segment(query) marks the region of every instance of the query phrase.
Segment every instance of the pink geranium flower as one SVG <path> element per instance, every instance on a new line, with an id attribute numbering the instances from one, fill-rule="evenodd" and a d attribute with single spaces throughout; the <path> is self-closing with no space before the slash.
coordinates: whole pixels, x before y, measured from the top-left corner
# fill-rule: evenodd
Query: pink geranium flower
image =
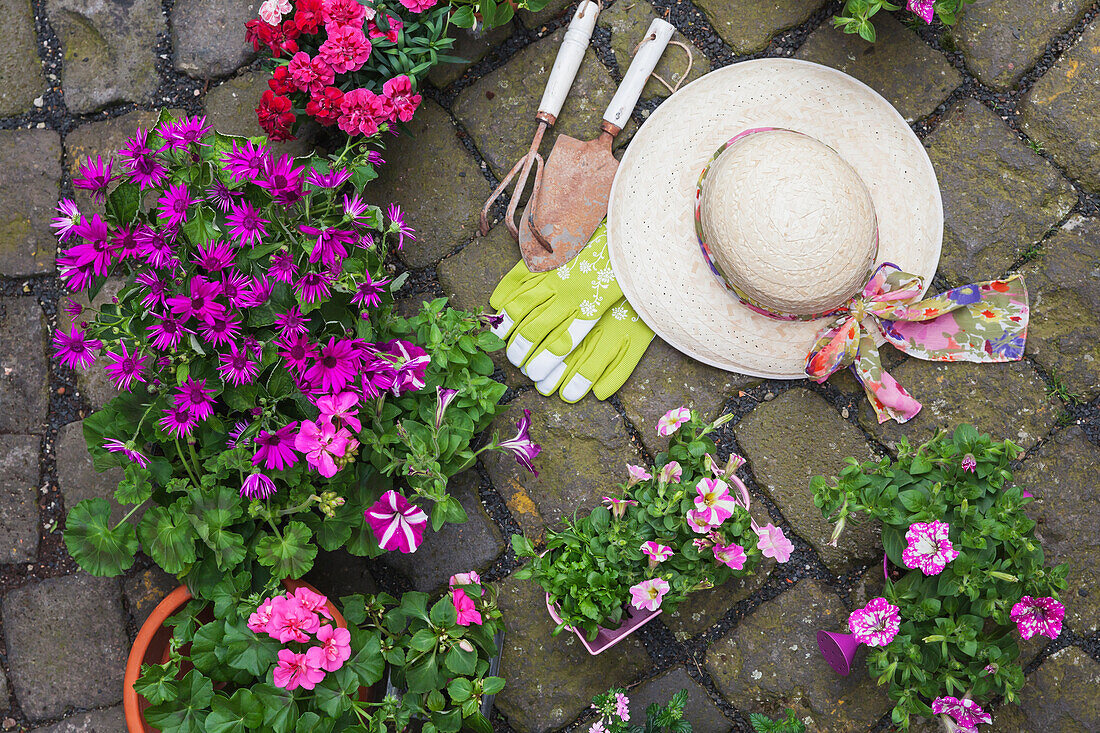
<path id="1" fill-rule="evenodd" d="M 433 7 L 437 4 L 438 0 L 400 0 L 401 5 L 412 12 L 419 13 L 429 9 Z"/>
<path id="2" fill-rule="evenodd" d="M 958 728 L 958 733 L 977 733 L 977 727 L 978 723 L 992 724 L 992 717 L 972 700 L 965 698 L 961 699 L 949 696 L 936 698 L 933 702 L 932 707 L 933 713 L 947 715 L 954 721 Z"/>
<path id="3" fill-rule="evenodd" d="M 682 476 L 682 468 L 677 461 L 671 461 L 662 468 L 658 475 L 658 479 L 661 484 L 674 483 L 679 483 Z"/>
<path id="4" fill-rule="evenodd" d="M 338 671 L 351 656 L 351 640 L 349 629 L 336 627 L 327 624 L 320 627 L 317 632 L 317 640 L 323 644 L 320 648 L 322 657 L 321 668 L 329 672 Z"/>
<path id="5" fill-rule="evenodd" d="M 293 597 L 279 596 L 272 599 L 270 619 L 267 629 L 268 634 L 282 643 L 293 641 L 304 643 L 310 640 L 310 634 L 316 633 L 319 627 L 319 619 L 317 614 L 307 608 L 299 601 Z"/>
<path id="6" fill-rule="evenodd" d="M 427 515 L 423 510 L 407 501 L 403 496 L 391 490 L 383 494 L 381 498 L 365 512 L 365 517 L 382 549 L 388 551 L 396 550 L 402 553 L 411 553 L 416 551 L 422 541 L 424 529 L 428 519 Z"/>
<path id="7" fill-rule="evenodd" d="M 362 429 L 360 421 L 357 417 L 358 412 L 356 408 L 360 398 L 353 392 L 343 392 L 336 395 L 326 395 L 316 400 L 315 404 L 320 411 L 319 421 L 328 424 L 332 424 L 334 419 L 338 419 L 354 431 L 358 432 Z"/>
<path id="8" fill-rule="evenodd" d="M 246 626 L 255 633 L 268 633 L 269 626 L 273 609 L 273 599 L 266 599 L 260 605 L 255 612 L 250 615 Z"/>
<path id="9" fill-rule="evenodd" d="M 848 623 L 850 631 L 860 643 L 870 646 L 884 646 L 890 643 L 898 633 L 900 626 L 899 608 L 888 603 L 885 598 L 874 598 L 864 608 L 856 610 L 850 615 Z"/>
<path id="10" fill-rule="evenodd" d="M 927 523 L 913 523 L 905 535 L 908 544 L 903 553 L 903 564 L 910 569 L 918 568 L 927 576 L 938 575 L 946 566 L 959 555 L 948 538 L 949 524 L 937 521 Z"/>
<path id="11" fill-rule="evenodd" d="M 1035 598 L 1028 596 L 1024 596 L 1013 607 L 1010 614 L 1011 620 L 1015 623 L 1023 639 L 1027 640 L 1038 634 L 1054 639 L 1060 635 L 1065 614 L 1065 607 L 1053 597 Z"/>
<path id="12" fill-rule="evenodd" d="M 712 549 L 716 561 L 734 570 L 742 570 L 747 558 L 745 551 L 740 545 L 735 544 L 725 545 L 716 544 Z"/>
<path id="13" fill-rule="evenodd" d="M 660 563 L 672 556 L 673 550 L 669 547 L 654 541 L 647 541 L 641 545 L 641 550 L 645 555 L 649 557 L 652 563 Z"/>
<path id="14" fill-rule="evenodd" d="M 330 478 L 338 472 L 340 467 L 336 465 L 336 459 L 341 458 L 350 450 L 354 450 L 358 445 L 358 441 L 352 437 L 346 428 L 342 427 L 338 429 L 330 423 L 302 421 L 294 445 L 297 450 L 305 454 L 307 462 L 324 477 Z"/>
<path id="15" fill-rule="evenodd" d="M 461 586 L 480 586 L 481 582 L 481 578 L 476 571 L 467 571 L 469 572 L 460 573 L 452 575 L 449 580 L 449 587 L 453 588 Z"/>
<path id="16" fill-rule="evenodd" d="M 304 586 L 300 586 L 293 591 L 292 597 L 308 610 L 319 614 L 331 621 L 333 617 L 327 606 L 328 601 L 327 597 Z"/>
<path id="17" fill-rule="evenodd" d="M 758 536 L 757 548 L 761 550 L 764 556 L 774 558 L 780 563 L 784 563 L 788 561 L 794 548 L 793 543 L 786 538 L 781 528 L 770 523 L 762 528 L 754 528 Z"/>
<path id="18" fill-rule="evenodd" d="M 463 626 L 476 625 L 480 625 L 484 622 L 481 614 L 477 609 L 475 603 L 465 592 L 462 588 L 451 588 L 451 599 L 457 613 L 457 618 L 456 623 Z"/>
<path id="19" fill-rule="evenodd" d="M 679 407 L 671 410 L 659 419 L 656 426 L 656 431 L 659 436 L 669 436 L 692 417 L 690 411 L 685 407 Z"/>
<path id="20" fill-rule="evenodd" d="M 300 687 L 307 690 L 311 690 L 324 679 L 325 673 L 322 668 L 323 660 L 323 653 L 320 647 L 312 647 L 305 653 L 296 653 L 288 649 L 281 649 L 278 654 L 278 662 L 273 674 L 273 682 L 276 686 L 290 691 Z"/>
<path id="21" fill-rule="evenodd" d="M 661 605 L 663 598 L 670 588 L 669 584 L 661 578 L 653 578 L 638 583 L 630 588 L 632 596 L 631 604 L 636 609 L 643 610 L 656 611 Z"/>
<path id="22" fill-rule="evenodd" d="M 737 506 L 737 502 L 730 493 L 728 484 L 721 479 L 709 478 L 701 478 L 696 487 L 697 495 L 694 501 L 695 509 L 703 520 L 713 526 L 718 526 L 732 515 Z"/>

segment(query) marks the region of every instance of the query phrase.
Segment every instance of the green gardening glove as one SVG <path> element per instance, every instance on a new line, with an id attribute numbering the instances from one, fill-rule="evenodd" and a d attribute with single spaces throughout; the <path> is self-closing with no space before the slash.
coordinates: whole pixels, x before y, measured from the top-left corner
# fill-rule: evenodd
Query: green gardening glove
<path id="1" fill-rule="evenodd" d="M 636 367 L 654 337 L 654 333 L 637 315 L 625 298 L 621 298 L 602 316 L 594 327 L 585 337 L 578 348 L 571 353 L 545 378 L 537 382 L 536 387 L 541 394 L 549 396 L 557 389 L 562 400 L 569 403 L 577 402 L 591 390 L 600 401 L 606 399 L 622 386 Z"/>
<path id="2" fill-rule="evenodd" d="M 490 298 L 490 305 L 503 315 L 502 323 L 492 330 L 496 335 L 508 341 L 507 356 L 510 362 L 523 370 L 534 381 L 544 380 L 577 347 L 606 311 L 623 296 L 615 279 L 607 251 L 606 225 L 602 223 L 576 258 L 554 270 L 543 273 L 531 273 L 521 260 L 502 280 Z"/>

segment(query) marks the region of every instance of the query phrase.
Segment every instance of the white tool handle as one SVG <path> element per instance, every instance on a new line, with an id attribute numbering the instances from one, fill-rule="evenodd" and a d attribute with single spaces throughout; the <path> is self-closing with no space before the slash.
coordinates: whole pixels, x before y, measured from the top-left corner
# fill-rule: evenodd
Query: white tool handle
<path id="1" fill-rule="evenodd" d="M 544 113 L 556 118 L 559 114 L 568 93 L 572 85 L 590 41 L 599 11 L 599 7 L 595 2 L 585 1 L 581 2 L 568 27 L 553 66 L 538 108 L 540 114 Z"/>
<path id="2" fill-rule="evenodd" d="M 621 129 L 626 125 L 645 85 L 672 37 L 675 30 L 673 26 L 660 18 L 655 18 L 651 24 L 616 93 L 604 114 L 603 119 Z"/>

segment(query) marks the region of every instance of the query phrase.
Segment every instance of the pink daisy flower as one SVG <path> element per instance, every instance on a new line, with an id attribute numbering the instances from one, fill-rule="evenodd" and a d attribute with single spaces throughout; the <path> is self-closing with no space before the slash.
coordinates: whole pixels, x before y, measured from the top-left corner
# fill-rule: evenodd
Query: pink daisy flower
<path id="1" fill-rule="evenodd" d="M 302 374 L 319 353 L 316 345 L 311 342 L 307 334 L 303 333 L 285 335 L 278 343 L 280 357 L 298 374 Z"/>
<path id="2" fill-rule="evenodd" d="M 298 423 L 295 421 L 272 432 L 261 430 L 254 440 L 257 449 L 252 459 L 252 464 L 258 466 L 262 463 L 266 470 L 284 470 L 294 465 L 299 458 L 293 449 Z"/>
<path id="3" fill-rule="evenodd" d="M 56 207 L 59 216 L 52 218 L 50 226 L 55 230 L 55 234 L 58 238 L 60 242 L 65 243 L 73 236 L 73 231 L 81 220 L 81 214 L 75 202 L 66 198 L 59 201 Z"/>
<path id="4" fill-rule="evenodd" d="M 156 320 L 153 325 L 146 328 L 150 335 L 153 347 L 163 351 L 172 351 L 176 349 L 185 334 L 194 333 L 190 329 L 186 328 L 182 319 L 169 312 L 162 315 L 154 313 L 153 315 Z"/>
<path id="5" fill-rule="evenodd" d="M 365 511 L 365 517 L 382 549 L 388 551 L 396 550 L 402 553 L 411 553 L 416 551 L 422 541 L 424 529 L 427 524 L 428 516 L 423 510 L 407 501 L 404 497 L 392 489 L 383 494 L 377 502 Z"/>
<path id="6" fill-rule="evenodd" d="M 1065 606 L 1052 597 L 1036 598 L 1029 596 L 1024 596 L 1011 609 L 1010 618 L 1015 623 L 1023 639 L 1030 639 L 1037 634 L 1045 636 L 1051 639 L 1057 639 L 1061 632 L 1065 613 Z"/>
<path id="7" fill-rule="evenodd" d="M 67 367 L 71 369 L 87 369 L 95 360 L 95 356 L 92 352 L 93 349 L 99 349 L 103 346 L 100 341 L 89 338 L 73 323 L 67 335 L 60 327 L 54 332 L 53 343 L 55 347 L 54 357 L 59 359 Z"/>
<path id="8" fill-rule="evenodd" d="M 386 291 L 385 286 L 389 284 L 390 279 L 384 277 L 378 281 L 373 281 L 370 272 L 368 271 L 364 273 L 365 282 L 358 284 L 356 292 L 350 301 L 365 308 L 381 306 L 381 297 Z M 369 318 L 369 314 L 364 313 L 362 318 Z"/>
<path id="9" fill-rule="evenodd" d="M 120 391 L 130 392 L 134 381 L 145 383 L 143 374 L 146 365 L 151 356 L 142 357 L 128 351 L 125 342 L 120 342 L 120 353 L 108 352 L 103 356 L 109 363 L 104 367 L 115 386 Z"/>
<path id="10" fill-rule="evenodd" d="M 232 264 L 236 254 L 236 249 L 231 243 L 214 240 L 204 245 L 199 245 L 193 262 L 208 273 L 219 272 Z"/>
<path id="11" fill-rule="evenodd" d="M 870 646 L 885 646 L 891 642 L 898 633 L 900 626 L 899 608 L 888 603 L 885 598 L 874 598 L 865 607 L 852 612 L 849 618 L 848 625 L 851 632 L 860 643 Z"/>
<path id="12" fill-rule="evenodd" d="M 78 175 L 73 178 L 73 184 L 75 188 L 88 191 L 94 201 L 102 204 L 105 200 L 106 194 L 111 182 L 117 177 L 112 172 L 112 162 L 109 158 L 105 164 L 101 156 L 97 155 L 95 161 L 89 155 L 79 166 Z"/>
<path id="13" fill-rule="evenodd" d="M 222 317 L 201 325 L 200 331 L 205 341 L 219 347 L 229 344 L 238 337 L 241 323 L 241 318 L 235 314 L 229 313 Z"/>
<path id="14" fill-rule="evenodd" d="M 306 272 L 294 284 L 295 291 L 304 303 L 312 304 L 322 299 L 329 297 L 330 293 L 329 287 L 335 278 L 325 273 Z"/>
<path id="15" fill-rule="evenodd" d="M 248 181 L 255 181 L 265 170 L 269 156 L 264 144 L 257 145 L 250 140 L 239 142 L 239 139 L 234 139 L 232 150 L 222 158 L 222 169 L 228 173 L 235 182 Z"/>
<path id="16" fill-rule="evenodd" d="M 937 575 L 960 554 L 954 549 L 948 537 L 949 524 L 938 521 L 928 523 L 912 523 L 905 536 L 908 544 L 903 553 L 903 564 L 910 569 L 919 568 L 926 576 Z"/>
<path id="17" fill-rule="evenodd" d="M 157 201 L 159 216 L 168 226 L 175 227 L 186 221 L 190 207 L 196 200 L 191 198 L 186 184 L 180 183 L 168 187 Z"/>

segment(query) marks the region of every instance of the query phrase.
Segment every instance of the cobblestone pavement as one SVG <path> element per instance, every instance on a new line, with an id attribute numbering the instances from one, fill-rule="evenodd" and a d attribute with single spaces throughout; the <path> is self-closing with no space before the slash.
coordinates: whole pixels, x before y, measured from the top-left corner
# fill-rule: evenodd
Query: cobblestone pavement
<path id="1" fill-rule="evenodd" d="M 976 0 L 953 29 L 908 26 L 880 12 L 875 47 L 830 28 L 840 0 L 616 0 L 604 11 L 557 130 L 574 135 L 591 135 L 641 31 L 655 13 L 669 18 L 696 53 L 696 72 L 757 56 L 791 56 L 833 65 L 869 83 L 894 103 L 926 143 L 943 191 L 947 226 L 937 288 L 1024 271 L 1031 289 L 1034 321 L 1023 362 L 980 367 L 904 361 L 894 374 L 926 403 L 920 417 L 903 426 L 877 424 L 850 375 L 839 374 L 824 385 L 762 381 L 716 371 L 685 359 L 658 339 L 617 397 L 571 405 L 540 397 L 502 360 L 500 374 L 513 389 L 504 428 L 524 406 L 534 409 L 533 437 L 544 445 L 538 479 L 529 479 L 511 460 L 492 458 L 454 483 L 472 522 L 431 536 L 414 558 L 374 567 L 339 554 L 323 559 L 313 579 L 324 589 L 437 588 L 458 564 L 484 570 L 499 586 L 508 627 L 503 670 L 509 685 L 496 701 L 499 730 L 549 731 L 582 721 L 590 696 L 613 684 L 633 685 L 637 701 L 663 699 L 682 687 L 690 691 L 689 713 L 700 731 L 748 730 L 746 713 L 795 707 L 815 731 L 887 730 L 888 699 L 861 671 L 837 678 L 816 658 L 813 630 L 875 594 L 872 537 L 853 536 L 837 550 L 825 544 L 829 531 L 806 493 L 809 476 L 834 471 L 846 455 L 883 455 L 903 436 L 924 437 L 936 426 L 968 420 L 1027 449 L 1017 478 L 1041 498 L 1030 506 L 1051 559 L 1071 564 L 1066 630 L 1059 641 L 1026 649 L 1028 678 L 1020 705 L 997 708 L 997 731 L 1100 731 L 1100 487 L 1100 152 L 1100 4 L 1092 0 Z M 65 554 L 60 532 L 66 507 L 87 496 L 109 496 L 118 476 L 95 474 L 83 445 L 79 421 L 111 396 L 107 384 L 75 375 L 48 358 L 48 332 L 57 325 L 59 289 L 47 221 L 58 194 L 72 195 L 70 175 L 79 157 L 113 148 L 158 105 L 207 114 L 225 132 L 257 133 L 252 111 L 265 85 L 240 30 L 256 3 L 242 0 L 0 0 L 6 42 L 0 57 L 0 718 L 0 730 L 122 731 L 121 680 L 129 642 L 152 607 L 175 583 L 154 567 L 140 566 L 120 580 L 83 575 Z M 762 509 L 796 541 L 794 561 L 691 599 L 603 656 L 589 658 L 571 636 L 549 637 L 551 625 L 536 587 L 512 578 L 516 565 L 505 538 L 520 529 L 531 532 L 604 494 L 603 476 L 661 447 L 652 427 L 657 416 L 680 403 L 736 417 L 720 434 L 722 450 L 746 454 L 750 488 Z M 480 38 L 462 38 L 458 52 L 472 63 L 437 68 L 411 136 L 389 143 L 384 173 L 369 192 L 374 201 L 400 200 L 420 236 L 401 255 L 413 275 L 403 295 L 409 308 L 425 297 L 448 294 L 459 307 L 478 307 L 519 253 L 502 226 L 474 239 L 476 209 L 527 142 L 533 112 L 560 39 L 568 0 L 552 0 L 549 7 Z M 651 84 L 622 142 L 667 94 Z M 674 77 L 678 50 L 661 64 Z"/>

